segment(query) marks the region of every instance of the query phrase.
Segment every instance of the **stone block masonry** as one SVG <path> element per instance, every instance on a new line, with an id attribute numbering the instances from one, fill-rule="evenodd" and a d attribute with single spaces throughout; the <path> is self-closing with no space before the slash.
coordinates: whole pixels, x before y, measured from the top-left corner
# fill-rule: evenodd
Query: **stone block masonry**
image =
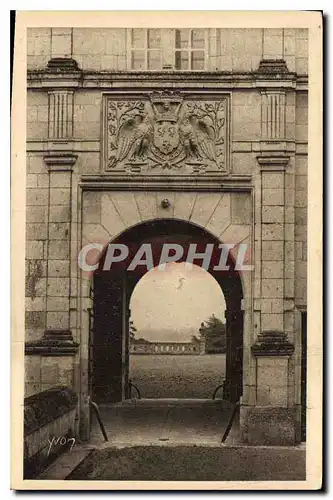
<path id="1" fill-rule="evenodd" d="M 104 246 L 150 220 L 152 227 L 164 220 L 183 223 L 207 233 L 222 243 L 234 243 L 236 256 L 241 244 L 246 244 L 253 271 L 240 274 L 241 300 L 236 314 L 231 305 L 234 291 L 230 291 L 228 326 L 243 331 L 242 347 L 236 347 L 229 339 L 227 361 L 228 378 L 241 389 L 241 431 L 243 441 L 250 444 L 293 444 L 299 440 L 301 393 L 301 312 L 306 311 L 307 257 L 307 87 L 308 33 L 307 29 L 180 29 L 67 28 L 29 28 L 27 33 L 28 77 L 27 108 L 26 283 L 26 394 L 30 396 L 60 383 L 72 388 L 79 395 L 80 411 L 76 432 L 87 440 L 90 428 L 88 398 L 91 390 L 93 309 L 95 304 L 92 276 L 83 275 L 76 262 L 82 246 L 93 242 Z M 126 366 L 126 355 L 117 358 L 118 347 L 107 353 L 114 366 Z M 116 372 L 109 385 L 126 387 L 126 372 Z M 125 317 L 112 330 L 125 327 Z M 233 366 L 241 367 L 237 373 L 232 371 Z M 125 344 L 120 342 L 119 353 Z"/>

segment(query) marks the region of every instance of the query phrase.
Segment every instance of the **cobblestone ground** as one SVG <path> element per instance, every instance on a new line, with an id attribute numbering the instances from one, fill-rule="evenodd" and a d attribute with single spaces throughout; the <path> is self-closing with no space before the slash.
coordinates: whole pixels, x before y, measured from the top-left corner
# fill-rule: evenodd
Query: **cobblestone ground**
<path id="1" fill-rule="evenodd" d="M 259 481 L 272 480 L 276 481 L 305 480 L 305 449 L 299 448 L 246 447 L 234 448 L 219 448 L 178 446 L 174 447 L 139 447 L 118 449 L 110 448 L 94 452 L 66 479 L 79 480 L 173 480 L 230 481 L 234 480 L 243 481 Z"/>
<path id="2" fill-rule="evenodd" d="M 201 356 L 183 355 L 130 355 L 130 377 L 135 385 L 137 385 L 143 398 L 211 398 L 215 388 L 222 383 L 225 373 L 225 354 L 205 355 Z"/>

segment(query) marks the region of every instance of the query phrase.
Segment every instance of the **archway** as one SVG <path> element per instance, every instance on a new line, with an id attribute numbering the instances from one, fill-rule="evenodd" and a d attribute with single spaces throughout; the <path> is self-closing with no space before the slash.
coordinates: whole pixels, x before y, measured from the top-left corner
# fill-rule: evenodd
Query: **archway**
<path id="1" fill-rule="evenodd" d="M 129 376 L 132 390 L 131 397 L 139 396 L 145 399 L 163 399 L 174 400 L 211 399 L 213 394 L 219 400 L 223 393 L 221 385 L 225 377 L 226 339 L 225 300 L 221 288 L 213 276 L 199 265 L 194 264 L 190 266 L 183 262 L 166 263 L 163 273 L 158 266 L 150 270 L 140 279 L 133 291 L 130 301 L 130 337 Z"/>
<path id="2" fill-rule="evenodd" d="M 224 390 L 224 398 L 232 402 L 239 401 L 242 391 L 243 357 L 243 314 L 241 303 L 243 296 L 242 284 L 239 273 L 235 268 L 235 261 L 229 252 L 225 267 L 229 269 L 218 269 L 221 253 L 219 246 L 222 242 L 200 227 L 191 223 L 173 219 L 158 219 L 137 225 L 127 230 L 111 242 L 115 245 L 125 245 L 129 250 L 127 258 L 113 265 L 109 270 L 105 263 L 107 255 L 106 248 L 100 260 L 98 269 L 93 274 L 93 310 L 94 322 L 90 340 L 90 372 L 92 397 L 98 403 L 109 403 L 123 400 L 129 398 L 128 373 L 129 351 L 129 302 L 134 288 L 143 275 L 147 272 L 147 266 L 138 264 L 132 271 L 129 264 L 143 245 L 151 245 L 153 267 L 159 264 L 164 243 L 180 245 L 184 250 L 178 261 L 181 262 L 186 260 L 191 245 L 196 245 L 196 254 L 203 254 L 209 245 L 211 256 L 206 268 L 219 284 L 225 298 L 226 310 L 227 349 L 226 354 L 226 374 Z M 193 262 L 203 262 L 203 258 L 198 256 Z"/>

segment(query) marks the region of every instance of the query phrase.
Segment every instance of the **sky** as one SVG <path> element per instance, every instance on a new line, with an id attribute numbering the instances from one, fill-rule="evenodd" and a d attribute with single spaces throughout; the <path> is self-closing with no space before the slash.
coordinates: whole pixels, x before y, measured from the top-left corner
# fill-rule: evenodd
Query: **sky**
<path id="1" fill-rule="evenodd" d="M 188 340 L 193 332 L 185 331 L 192 329 L 198 330 L 201 323 L 213 314 L 224 321 L 225 302 L 224 297 L 219 285 L 211 275 L 201 267 L 193 265 L 191 270 L 185 268 L 185 263 L 168 263 L 164 272 L 155 268 L 144 275 L 135 287 L 130 301 L 131 317 L 138 331 L 137 338 L 141 332 L 147 340 L 181 340 L 178 333 L 183 330 L 185 336 L 184 340 Z M 165 333 L 162 339 L 156 331 L 166 329 L 171 331 Z"/>

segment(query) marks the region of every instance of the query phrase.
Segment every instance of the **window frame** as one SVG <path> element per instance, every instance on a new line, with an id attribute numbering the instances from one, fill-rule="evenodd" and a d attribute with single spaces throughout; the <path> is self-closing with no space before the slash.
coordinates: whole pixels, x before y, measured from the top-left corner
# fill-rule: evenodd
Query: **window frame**
<path id="1" fill-rule="evenodd" d="M 174 39 L 173 41 L 175 61 L 174 68 L 175 71 L 205 71 L 207 66 L 208 52 L 208 28 L 174 28 Z M 176 30 L 188 30 L 188 48 L 176 48 Z M 204 44 L 203 48 L 193 48 L 192 43 L 192 32 L 199 29 L 204 31 Z M 203 69 L 192 69 L 192 56 L 193 52 L 204 52 Z M 188 68 L 186 69 L 180 68 L 176 68 L 176 56 L 177 52 L 187 52 L 188 58 Z"/>
<path id="2" fill-rule="evenodd" d="M 128 36 L 127 35 L 128 41 L 128 66 L 131 71 L 158 71 L 162 70 L 163 62 L 163 57 L 162 36 L 161 39 L 161 43 L 160 47 L 156 48 L 149 48 L 149 30 L 155 29 L 157 28 L 130 28 Z M 148 68 L 149 60 L 149 52 L 160 52 L 161 54 L 160 60 L 161 64 L 161 69 L 155 70 Z M 133 29 L 142 29 L 144 34 L 144 47 L 133 47 Z M 132 67 L 133 59 L 133 53 L 138 51 L 144 52 L 144 69 L 137 69 Z"/>
<path id="3" fill-rule="evenodd" d="M 201 28 L 127 28 L 127 67 L 129 71 L 140 72 L 164 72 L 168 71 L 185 72 L 202 72 L 207 71 L 209 52 L 208 54 L 209 42 L 209 28 Z M 161 43 L 159 48 L 149 48 L 148 43 L 149 29 L 161 29 Z M 181 30 L 185 29 L 189 31 L 189 39 L 188 48 L 176 48 L 176 30 Z M 204 32 L 204 44 L 203 48 L 192 48 L 192 31 L 196 29 L 202 29 Z M 161 52 L 161 68 L 157 69 L 151 69 L 148 67 L 149 61 L 149 52 L 155 52 Z M 188 56 L 188 69 L 180 69 L 176 68 L 176 52 L 187 52 Z M 144 47 L 134 47 L 132 42 L 134 29 L 142 29 L 144 32 Z M 192 69 L 192 56 L 193 52 L 203 52 L 204 56 L 203 69 Z M 137 69 L 133 67 L 133 53 L 136 51 L 144 51 L 144 69 Z M 172 54 L 172 64 L 165 64 L 165 62 L 168 58 L 166 57 L 167 53 Z M 170 42 L 165 44 L 164 44 L 162 40 Z M 172 49 L 168 48 L 172 45 Z"/>

